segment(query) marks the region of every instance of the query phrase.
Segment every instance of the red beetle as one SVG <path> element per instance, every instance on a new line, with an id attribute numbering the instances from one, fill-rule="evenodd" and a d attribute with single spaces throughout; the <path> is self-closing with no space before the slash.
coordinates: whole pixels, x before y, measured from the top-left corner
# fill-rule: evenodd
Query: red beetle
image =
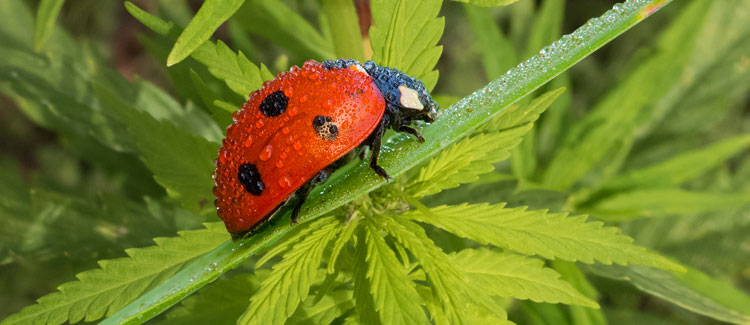
<path id="1" fill-rule="evenodd" d="M 265 83 L 262 88 L 250 94 L 248 102 L 233 114 L 234 123 L 228 129 L 216 162 L 214 195 L 219 217 L 224 221 L 229 232 L 236 238 L 256 229 L 295 193 L 299 198 L 291 216 L 294 223 L 302 205 L 315 184 L 324 181 L 351 151 L 361 146 L 369 146 L 371 153 L 370 166 L 380 176 L 389 179 L 387 172 L 377 164 L 383 134 L 387 128 L 414 135 L 420 143 L 424 140 L 418 131 L 408 126 L 415 120 L 435 121 L 437 104 L 431 97 L 422 82 L 395 69 L 379 66 L 370 60 L 363 64 L 349 58 L 322 62 L 306 61 L 302 68 L 294 67 Z"/>

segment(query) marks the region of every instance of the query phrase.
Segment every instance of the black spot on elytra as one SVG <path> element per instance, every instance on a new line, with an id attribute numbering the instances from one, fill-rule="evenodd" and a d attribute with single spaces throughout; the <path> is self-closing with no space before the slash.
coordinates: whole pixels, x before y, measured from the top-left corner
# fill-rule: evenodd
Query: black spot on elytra
<path id="1" fill-rule="evenodd" d="M 266 116 L 271 117 L 277 116 L 283 113 L 286 109 L 288 104 L 289 98 L 285 95 L 283 91 L 279 90 L 270 94 L 265 98 L 264 98 L 259 107 L 260 111 Z"/>
<path id="2" fill-rule="evenodd" d="M 315 131 L 320 138 L 326 140 L 333 141 L 337 138 L 338 132 L 338 128 L 334 122 L 333 122 L 331 117 L 318 115 L 313 119 L 312 124 Z"/>
<path id="3" fill-rule="evenodd" d="M 248 163 L 246 163 L 241 165 L 238 169 L 238 179 L 239 181 L 247 191 L 253 195 L 258 196 L 262 193 L 265 188 L 265 186 L 261 179 L 260 173 L 255 165 Z"/>

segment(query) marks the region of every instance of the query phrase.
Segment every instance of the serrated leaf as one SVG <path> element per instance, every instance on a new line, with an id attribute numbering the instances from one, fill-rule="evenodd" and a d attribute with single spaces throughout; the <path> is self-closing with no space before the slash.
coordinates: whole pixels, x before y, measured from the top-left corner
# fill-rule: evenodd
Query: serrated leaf
<path id="1" fill-rule="evenodd" d="M 620 233 L 618 228 L 604 227 L 602 222 L 586 222 L 586 216 L 568 216 L 563 213 L 548 213 L 544 210 L 528 210 L 524 207 L 505 208 L 503 204 L 494 205 L 484 204 L 464 204 L 456 206 L 440 206 L 429 209 L 429 216 L 417 211 L 406 212 L 406 216 L 421 222 L 429 223 L 460 236 L 485 244 L 491 244 L 529 255 L 539 255 L 548 259 L 561 259 L 571 261 L 579 261 L 590 264 L 596 261 L 605 264 L 640 264 L 674 270 L 684 270 L 681 266 L 645 248 L 632 244 L 633 239 Z"/>
<path id="2" fill-rule="evenodd" d="M 247 32 L 259 35 L 278 45 L 287 49 L 292 53 L 299 55 L 303 58 L 321 60 L 334 58 L 334 48 L 331 40 L 326 38 L 298 13 L 290 8 L 286 3 L 280 0 L 248 0 L 239 10 L 235 18 L 238 24 Z M 331 17 L 331 19 L 347 19 L 342 17 Z"/>
<path id="3" fill-rule="evenodd" d="M 351 290 L 335 290 L 323 296 L 317 303 L 313 297 L 308 297 L 300 306 L 297 310 L 288 320 L 285 324 L 331 324 L 332 321 L 354 307 L 353 299 Z"/>
<path id="4" fill-rule="evenodd" d="M 433 88 L 437 80 L 437 71 L 432 70 L 441 54 L 443 46 L 435 46 L 443 33 L 444 25 L 444 19 L 437 16 L 443 1 L 435 0 L 372 0 L 371 7 L 373 25 L 369 30 L 370 42 L 373 52 L 373 60 L 381 65 L 398 69 L 414 77 L 423 81 L 429 91 Z"/>
<path id="5" fill-rule="evenodd" d="M 21 324 L 36 323 L 59 324 L 67 322 L 74 323 L 84 320 L 89 322 L 110 315 L 146 291 L 178 271 L 186 262 L 211 250 L 230 238 L 222 223 L 206 223 L 206 229 L 179 232 L 179 237 L 165 238 L 154 238 L 156 246 L 125 250 L 129 257 L 99 261 L 100 268 L 78 273 L 76 281 L 66 283 L 58 287 L 59 291 L 38 299 L 38 304 L 27 307 L 20 312 L 5 319 L 2 324 Z"/>
<path id="6" fill-rule="evenodd" d="M 327 272 L 329 274 L 333 274 L 335 271 L 336 265 L 339 255 L 346 245 L 353 237 L 358 225 L 358 218 L 353 218 L 348 220 L 346 224 L 344 225 L 340 235 L 336 239 L 333 245 L 329 258 Z"/>
<path id="7" fill-rule="evenodd" d="M 522 135 L 532 128 L 531 124 L 503 132 L 491 134 L 479 134 L 460 141 L 444 150 L 436 157 L 431 160 L 408 185 L 406 193 L 414 197 L 421 197 L 437 193 L 444 189 L 448 189 L 456 187 L 463 183 L 469 183 L 477 180 L 479 175 L 494 171 L 493 163 L 506 159 L 510 156 L 510 150 L 521 142 Z"/>
<path id="8" fill-rule="evenodd" d="M 353 289 L 353 294 L 355 301 L 355 309 L 357 313 L 356 318 L 351 321 L 356 324 L 355 320 L 362 324 L 372 325 L 381 324 L 380 318 L 375 308 L 374 298 L 370 288 L 371 284 L 367 276 L 369 267 L 367 263 L 368 245 L 366 242 L 366 231 L 363 227 L 359 227 L 360 231 L 358 231 L 356 239 L 355 256 L 355 262 L 353 268 L 354 269 L 352 278 L 354 282 Z"/>
<path id="9" fill-rule="evenodd" d="M 636 187 L 640 188 L 678 185 L 697 177 L 716 167 L 731 157 L 750 147 L 750 136 L 742 135 L 722 140 L 702 148 L 679 154 L 667 160 L 639 169 L 630 171 L 609 181 L 603 186 L 605 190 L 621 190 Z"/>
<path id="10" fill-rule="evenodd" d="M 341 229 L 341 221 L 333 216 L 321 219 L 322 223 L 307 236 L 297 243 L 285 253 L 281 262 L 275 264 L 270 274 L 262 282 L 259 290 L 253 296 L 248 307 L 237 322 L 247 324 L 283 324 L 295 311 L 301 302 L 306 299 L 319 267 L 324 250 Z"/>
<path id="11" fill-rule="evenodd" d="M 490 7 L 507 6 L 514 3 L 519 0 L 454 0 L 454 1 L 466 3 L 477 6 L 484 7 Z"/>
<path id="12" fill-rule="evenodd" d="M 192 58 L 206 66 L 211 74 L 217 78 L 224 81 L 231 90 L 246 99 L 250 93 L 260 88 L 262 82 L 269 79 L 268 69 L 262 64 L 258 67 L 247 59 L 242 52 L 235 53 L 219 40 L 216 44 L 210 41 L 205 41 L 190 54 Z M 156 32 L 176 39 L 179 31 L 171 22 L 166 22 L 146 12 L 134 5 L 126 5 L 126 9 L 130 12 L 133 17 Z"/>
<path id="13" fill-rule="evenodd" d="M 164 323 L 169 324 L 235 324 L 237 319 L 247 307 L 247 302 L 250 297 L 258 288 L 263 278 L 268 275 L 267 271 L 261 270 L 251 274 L 242 274 L 227 280 L 220 280 L 206 286 L 197 294 L 183 300 L 180 306 L 173 308 L 167 313 Z"/>
<path id="14" fill-rule="evenodd" d="M 184 129 L 176 127 L 168 121 L 158 121 L 148 114 L 135 110 L 122 100 L 104 88 L 98 87 L 97 94 L 102 103 L 108 107 L 120 120 L 127 128 L 130 134 L 135 140 L 141 158 L 149 169 L 153 172 L 155 180 L 166 189 L 169 196 L 177 199 L 187 208 L 194 211 L 200 211 L 208 206 L 213 197 L 211 190 L 213 186 L 211 175 L 214 168 L 213 162 L 220 144 L 207 141 L 206 139 L 189 134 Z"/>
<path id="15" fill-rule="evenodd" d="M 621 192 L 609 198 L 602 200 L 592 207 L 583 211 L 589 211 L 599 218 L 609 221 L 622 221 L 645 217 L 655 217 L 671 215 L 695 214 L 719 210 L 731 210 L 736 209 L 750 202 L 750 193 L 716 193 L 687 191 L 679 189 L 650 189 L 646 190 L 636 190 L 629 192 Z"/>
<path id="16" fill-rule="evenodd" d="M 64 0 L 42 0 L 39 5 L 36 18 L 34 34 L 34 50 L 39 51 L 43 48 L 44 44 L 51 35 L 55 26 L 55 22 L 62 8 Z"/>
<path id="17" fill-rule="evenodd" d="M 483 248 L 481 249 L 465 249 L 452 256 L 453 262 L 461 268 L 469 278 L 491 295 L 495 295 L 520 299 L 527 299 L 537 302 L 572 304 L 594 308 L 598 308 L 598 304 L 585 296 L 572 287 L 571 284 L 561 279 L 559 274 L 552 269 L 545 267 L 542 260 L 527 257 L 511 253 L 501 252 Z"/>
<path id="18" fill-rule="evenodd" d="M 611 266 L 595 265 L 586 267 L 597 275 L 630 282 L 639 289 L 694 312 L 708 316 L 721 321 L 738 324 L 745 324 L 750 323 L 750 310 L 743 302 L 750 302 L 747 296 L 724 282 L 710 278 L 696 270 L 689 268 L 687 272 L 682 274 L 675 274 L 662 270 L 639 266 Z"/>
<path id="19" fill-rule="evenodd" d="M 376 228 L 370 224 L 365 225 L 365 238 L 367 249 L 367 275 L 375 309 L 378 313 L 380 320 L 385 324 L 423 324 L 428 322 L 421 307 L 421 300 L 415 288 L 415 284 L 407 277 L 406 270 Z"/>
<path id="20" fill-rule="evenodd" d="M 187 57 L 209 39 L 216 29 L 233 15 L 245 1 L 243 0 L 205 0 L 196 14 L 184 30 L 177 39 L 167 59 L 167 66 L 171 66 L 181 61 Z"/>
<path id="21" fill-rule="evenodd" d="M 431 289 L 435 302 L 440 309 L 440 315 L 452 324 L 471 324 L 468 306 L 473 303 L 480 310 L 484 310 L 496 317 L 506 319 L 507 315 L 504 309 L 497 307 L 486 293 L 486 289 L 469 282 L 459 267 L 438 247 L 432 241 L 421 227 L 411 221 L 398 217 L 384 218 L 385 228 L 395 239 L 415 256 L 424 271 L 424 276 Z M 432 319 L 436 321 L 440 319 Z"/>
<path id="22" fill-rule="evenodd" d="M 255 269 L 259 269 L 267 262 L 280 254 L 284 253 L 303 239 L 320 228 L 331 223 L 333 217 L 326 218 L 322 218 L 312 223 L 298 227 L 286 237 L 279 242 L 272 248 L 265 253 L 255 264 Z"/>
<path id="23" fill-rule="evenodd" d="M 565 90 L 558 89 L 544 94 L 528 104 L 521 107 L 516 106 L 509 109 L 479 129 L 481 133 L 460 141 L 443 150 L 440 154 L 428 162 L 426 166 L 420 169 L 419 173 L 407 186 L 406 193 L 415 197 L 421 197 L 437 193 L 444 189 L 454 188 L 463 183 L 468 183 L 476 181 L 479 175 L 493 171 L 495 163 L 508 158 L 511 149 L 518 145 L 521 141 L 523 136 L 531 129 L 541 113 Z"/>

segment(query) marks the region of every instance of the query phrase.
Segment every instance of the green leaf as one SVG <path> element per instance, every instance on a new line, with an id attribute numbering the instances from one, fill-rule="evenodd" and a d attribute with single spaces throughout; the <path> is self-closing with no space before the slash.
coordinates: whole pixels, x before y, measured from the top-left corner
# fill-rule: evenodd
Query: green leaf
<path id="1" fill-rule="evenodd" d="M 157 246 L 125 250 L 129 257 L 110 260 L 99 261 L 100 268 L 80 273 L 76 276 L 79 280 L 66 283 L 58 287 L 59 291 L 40 298 L 38 304 L 30 306 L 4 320 L 2 324 L 52 323 L 50 324 L 73 323 L 83 320 L 90 322 L 105 316 L 109 316 L 136 298 L 144 292 L 176 273 L 186 262 L 211 250 L 230 237 L 221 223 L 205 223 L 206 229 L 179 232 L 179 237 L 153 239 Z"/>
<path id="2" fill-rule="evenodd" d="M 344 248 L 347 243 L 352 239 L 358 224 L 359 219 L 355 218 L 349 218 L 349 219 L 343 227 L 344 227 L 334 243 L 329 257 L 327 272 L 329 274 L 334 274 L 336 270 L 336 263 L 339 256 L 341 252 Z"/>
<path id="3" fill-rule="evenodd" d="M 375 309 L 378 313 L 380 320 L 385 324 L 425 324 L 427 320 L 421 306 L 421 300 L 415 288 L 415 284 L 407 277 L 406 270 L 378 231 L 375 226 L 368 223 L 364 227 L 366 231 L 367 259 L 367 274 Z"/>
<path id="4" fill-rule="evenodd" d="M 287 320 L 286 324 L 331 324 L 332 321 L 354 307 L 352 292 L 351 290 L 335 290 L 323 296 L 319 301 L 315 301 L 314 297 L 310 296 L 304 301 L 293 315 Z"/>
<path id="5" fill-rule="evenodd" d="M 248 307 L 237 322 L 247 324 L 283 324 L 295 311 L 300 303 L 306 299 L 319 267 L 324 250 L 341 229 L 342 224 L 335 216 L 321 219 L 321 224 L 284 254 L 282 261 L 274 265 L 273 270 L 262 282 L 260 288 L 253 296 Z"/>
<path id="6" fill-rule="evenodd" d="M 589 209 L 585 209 L 600 218 L 609 221 L 622 221 L 645 217 L 658 217 L 670 215 L 691 214 L 697 214 L 711 211 L 736 209 L 750 202 L 750 193 L 721 193 L 695 192 L 678 189 L 648 189 L 619 193 L 609 198 L 602 200 Z"/>
<path id="7" fill-rule="evenodd" d="M 174 23 L 164 21 L 148 13 L 129 1 L 125 1 L 124 5 L 126 9 L 132 16 L 143 24 L 150 29 L 161 35 L 165 35 L 169 33 L 174 27 Z"/>
<path id="8" fill-rule="evenodd" d="M 370 288 L 371 284 L 368 278 L 368 272 L 369 266 L 367 262 L 367 257 L 369 249 L 366 241 L 367 231 L 364 227 L 360 227 L 356 237 L 355 258 L 353 277 L 354 284 L 353 293 L 355 300 L 355 309 L 357 313 L 357 319 L 359 323 L 369 325 L 382 324 L 378 313 L 375 309 L 374 297 Z"/>
<path id="9" fill-rule="evenodd" d="M 562 275 L 562 280 L 571 284 L 577 290 L 589 298 L 594 299 L 598 299 L 599 295 L 594 287 L 575 263 L 558 260 L 554 260 L 552 264 L 554 269 Z M 570 306 L 570 314 L 573 324 L 607 324 L 607 319 L 602 310 L 578 306 Z"/>
<path id="10" fill-rule="evenodd" d="M 280 0 L 248 0 L 240 9 L 235 17 L 238 24 L 247 32 L 259 35 L 287 49 L 292 53 L 299 55 L 304 59 L 312 59 L 321 60 L 334 58 L 334 47 L 331 41 L 325 38 L 304 18 Z M 346 19 L 343 17 L 331 17 L 331 19 Z"/>
<path id="11" fill-rule="evenodd" d="M 244 0 L 205 0 L 194 17 L 177 39 L 167 59 L 167 66 L 171 66 L 185 59 L 205 42 L 209 39 L 216 29 L 233 15 L 239 8 L 243 4 Z"/>
<path id="12" fill-rule="evenodd" d="M 454 0 L 454 1 L 466 3 L 477 6 L 484 7 L 488 7 L 507 6 L 514 3 L 519 0 Z"/>
<path id="13" fill-rule="evenodd" d="M 451 324 L 471 323 L 468 310 L 469 305 L 473 304 L 480 310 L 479 305 L 496 318 L 507 319 L 507 315 L 502 308 L 498 309 L 486 293 L 486 289 L 477 283 L 467 283 L 466 277 L 456 263 L 449 258 L 426 234 L 423 228 L 408 220 L 397 217 L 392 218 L 382 218 L 385 223 L 385 228 L 396 240 L 413 254 L 421 265 L 435 301 L 440 310 L 440 314 Z"/>
<path id="14" fill-rule="evenodd" d="M 560 303 L 577 305 L 595 308 L 600 307 L 597 303 L 580 293 L 567 282 L 560 279 L 560 274 L 549 268 L 544 267 L 544 262 L 538 259 L 526 257 L 511 253 L 499 252 L 485 248 L 481 249 L 466 249 L 453 256 L 453 262 L 465 272 L 471 281 L 476 282 L 477 286 L 492 295 L 522 299 L 527 299 L 537 302 Z"/>
<path id="15" fill-rule="evenodd" d="M 297 228 L 286 237 L 284 238 L 272 248 L 265 253 L 255 264 L 255 269 L 259 269 L 267 262 L 280 254 L 287 252 L 290 248 L 320 228 L 332 223 L 332 217 L 328 217 L 319 219 L 309 224 Z"/>
<path id="16" fill-rule="evenodd" d="M 679 154 L 667 160 L 639 169 L 630 171 L 609 181 L 603 185 L 604 190 L 619 190 L 633 188 L 656 187 L 678 185 L 693 179 L 720 165 L 733 156 L 750 147 L 750 135 L 741 135 L 713 143 L 706 147 Z"/>
<path id="17" fill-rule="evenodd" d="M 364 53 L 363 44 L 357 13 L 353 2 L 348 0 L 324 0 L 322 3 L 322 9 L 327 18 L 328 27 L 332 34 L 333 46 L 336 57 L 345 58 L 352 58 L 359 61 L 363 61 L 365 57 Z"/>
<path id="18" fill-rule="evenodd" d="M 578 181 L 594 168 L 621 141 L 633 134 L 639 115 L 664 96 L 664 89 L 677 82 L 692 52 L 683 50 L 694 41 L 696 32 L 702 24 L 695 24 L 705 16 L 710 1 L 691 2 L 690 7 L 682 12 L 680 17 L 662 34 L 659 52 L 644 62 L 617 87 L 597 103 L 591 112 L 581 121 L 572 127 L 565 139 L 562 147 L 552 159 L 542 178 L 545 186 L 550 189 L 565 190 Z"/>
<path id="19" fill-rule="evenodd" d="M 492 80 L 500 76 L 518 62 L 518 59 L 514 48 L 512 44 L 505 36 L 494 21 L 490 11 L 486 9 L 473 6 L 464 6 L 468 19 L 471 24 L 476 40 L 480 48 L 483 67 L 488 80 Z"/>
<path id="20" fill-rule="evenodd" d="M 510 156 L 509 150 L 521 142 L 521 138 L 532 126 L 526 125 L 503 132 L 492 134 L 481 134 L 464 139 L 444 150 L 419 171 L 417 177 L 411 180 L 406 193 L 414 197 L 421 197 L 437 193 L 444 189 L 454 188 L 463 183 L 470 183 L 477 180 L 479 175 L 494 171 L 493 163 L 506 159 Z"/>
<path id="21" fill-rule="evenodd" d="M 197 294 L 182 301 L 181 305 L 170 310 L 166 315 L 165 324 L 185 324 L 189 323 L 198 324 L 234 324 L 246 308 L 249 299 L 253 292 L 257 291 L 263 278 L 269 274 L 264 270 L 259 270 L 252 274 L 242 274 L 229 279 L 221 280 L 205 287 Z"/>
<path id="22" fill-rule="evenodd" d="M 738 324 L 745 324 L 750 323 L 750 311 L 748 307 L 750 300 L 746 295 L 722 281 L 712 279 L 696 270 L 689 268 L 687 272 L 681 274 L 640 266 L 632 266 L 628 267 L 595 265 L 586 267 L 598 275 L 614 279 L 628 281 L 641 290 L 694 312 L 711 317 L 718 320 Z"/>
<path id="23" fill-rule="evenodd" d="M 214 210 L 209 204 L 213 197 L 213 182 L 210 176 L 215 167 L 213 161 L 216 157 L 219 144 L 208 141 L 201 137 L 194 136 L 166 121 L 158 121 L 148 114 L 136 110 L 108 90 L 97 86 L 97 94 L 102 103 L 120 118 L 121 123 L 126 125 L 131 136 L 135 139 L 141 158 L 149 169 L 153 172 L 155 180 L 166 189 L 169 196 L 177 199 L 187 208 L 194 211 L 199 211 L 203 209 Z"/>
<path id="24" fill-rule="evenodd" d="M 682 266 L 644 248 L 632 244 L 633 239 L 620 233 L 618 228 L 604 227 L 602 222 L 586 222 L 586 216 L 568 216 L 563 213 L 548 213 L 543 210 L 528 210 L 524 207 L 505 208 L 503 204 L 496 205 L 482 204 L 469 205 L 463 204 L 456 206 L 441 206 L 429 209 L 428 215 L 418 211 L 406 212 L 407 216 L 421 222 L 429 223 L 459 236 L 473 240 L 483 244 L 491 244 L 529 255 L 539 255 L 548 259 L 561 259 L 569 261 L 579 261 L 590 264 L 596 261 L 605 264 L 640 264 L 674 270 L 683 270 Z"/>
<path id="25" fill-rule="evenodd" d="M 529 104 L 520 108 L 512 107 L 480 129 L 483 133 L 462 140 L 448 147 L 421 169 L 416 177 L 411 180 L 406 190 L 407 194 L 416 197 L 421 197 L 437 193 L 444 189 L 454 188 L 463 183 L 468 183 L 476 181 L 479 175 L 493 171 L 494 167 L 492 164 L 508 158 L 511 149 L 520 143 L 523 136 L 533 127 L 533 123 L 539 116 L 565 89 L 559 89 L 544 94 Z"/>
<path id="26" fill-rule="evenodd" d="M 224 81 L 231 90 L 246 99 L 250 93 L 260 88 L 262 82 L 273 77 L 263 63 L 259 67 L 248 60 L 242 52 L 234 52 L 220 40 L 215 44 L 210 41 L 205 41 L 190 54 L 192 58 L 204 65 L 214 77 Z M 174 24 L 166 22 L 154 16 L 131 4 L 125 6 L 132 16 L 148 27 L 160 34 L 176 38 L 178 31 Z"/>
<path id="27" fill-rule="evenodd" d="M 36 20 L 34 34 L 34 50 L 39 51 L 43 48 L 44 44 L 51 35 L 55 26 L 55 22 L 62 8 L 64 0 L 42 0 L 39 4 Z"/>
<path id="28" fill-rule="evenodd" d="M 432 89 L 437 82 L 438 72 L 433 69 L 442 52 L 442 46 L 436 46 L 443 32 L 444 26 L 444 17 L 437 17 L 443 1 L 435 0 L 372 0 L 371 7 L 373 25 L 369 30 L 370 42 L 373 52 L 373 60 L 381 65 L 398 69 L 413 77 L 422 80 L 428 90 Z"/>

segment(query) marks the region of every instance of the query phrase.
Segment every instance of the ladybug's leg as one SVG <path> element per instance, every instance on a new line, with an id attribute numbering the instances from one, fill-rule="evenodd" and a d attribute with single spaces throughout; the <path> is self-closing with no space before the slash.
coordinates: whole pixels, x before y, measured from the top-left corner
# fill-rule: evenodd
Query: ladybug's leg
<path id="1" fill-rule="evenodd" d="M 302 187 L 295 192 L 295 194 L 299 199 L 292 212 L 291 217 L 291 224 L 297 224 L 297 218 L 302 206 L 306 200 L 312 189 L 315 185 L 321 182 L 324 182 L 332 172 L 334 168 L 333 166 L 329 166 L 322 170 L 315 176 L 311 179 L 304 183 Z"/>
<path id="2" fill-rule="evenodd" d="M 406 126 L 401 125 L 403 126 L 399 126 L 398 131 L 401 132 L 408 133 L 413 135 L 416 137 L 417 141 L 421 143 L 425 141 L 419 131 L 413 128 Z"/>
<path id="3" fill-rule="evenodd" d="M 385 132 L 385 127 L 387 122 L 384 118 L 374 132 L 370 135 L 369 143 L 371 154 L 370 167 L 380 176 L 384 178 L 388 181 L 390 180 L 390 177 L 384 169 L 377 164 L 377 160 L 380 152 L 382 139 Z"/>

